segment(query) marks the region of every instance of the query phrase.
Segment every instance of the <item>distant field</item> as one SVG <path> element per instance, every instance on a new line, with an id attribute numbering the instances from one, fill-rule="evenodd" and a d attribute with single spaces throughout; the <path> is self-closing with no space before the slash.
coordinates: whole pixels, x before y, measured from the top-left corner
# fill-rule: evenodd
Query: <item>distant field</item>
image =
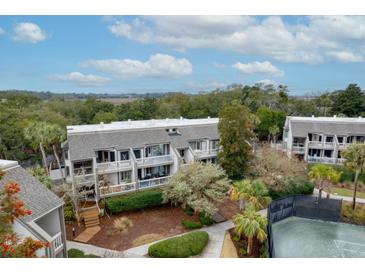
<path id="1" fill-rule="evenodd" d="M 121 104 L 126 103 L 137 100 L 139 98 L 101 98 L 97 100 L 100 100 L 98 101 L 106 102 L 110 103 L 114 105 L 118 105 Z"/>

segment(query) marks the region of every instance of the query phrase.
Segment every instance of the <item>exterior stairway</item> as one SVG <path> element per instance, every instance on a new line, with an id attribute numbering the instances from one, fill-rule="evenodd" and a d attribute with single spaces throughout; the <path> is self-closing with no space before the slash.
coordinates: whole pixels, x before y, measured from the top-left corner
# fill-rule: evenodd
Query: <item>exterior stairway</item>
<path id="1" fill-rule="evenodd" d="M 84 209 L 80 214 L 81 217 L 84 221 L 85 227 L 88 228 L 96 226 L 99 226 L 100 222 L 99 221 L 99 212 L 97 207 L 91 207 L 93 208 Z"/>

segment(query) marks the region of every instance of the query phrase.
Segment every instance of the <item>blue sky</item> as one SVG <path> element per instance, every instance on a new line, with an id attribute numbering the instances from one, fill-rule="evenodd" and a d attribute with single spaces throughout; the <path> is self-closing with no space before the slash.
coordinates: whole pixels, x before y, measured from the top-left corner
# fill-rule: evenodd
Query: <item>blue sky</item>
<path id="1" fill-rule="evenodd" d="M 113 93 L 182 91 L 189 92 L 219 88 L 235 83 L 252 85 L 258 82 L 288 85 L 291 94 L 300 94 L 345 88 L 350 83 L 356 83 L 365 88 L 365 16 L 310 17 L 300 16 L 273 17 L 203 16 L 127 16 L 109 17 L 95 16 L 0 16 L 0 89 L 22 89 L 59 92 L 102 92 Z"/>

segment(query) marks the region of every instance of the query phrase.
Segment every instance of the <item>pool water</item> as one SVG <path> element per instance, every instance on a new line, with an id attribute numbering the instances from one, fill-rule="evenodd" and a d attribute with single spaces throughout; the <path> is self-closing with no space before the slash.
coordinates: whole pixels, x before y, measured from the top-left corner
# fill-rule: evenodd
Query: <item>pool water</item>
<path id="1" fill-rule="evenodd" d="M 328 222 L 319 220 L 314 220 L 296 217 L 290 217 L 272 225 L 272 229 L 274 248 L 274 257 L 293 258 L 365 258 L 365 227 L 343 223 Z"/>

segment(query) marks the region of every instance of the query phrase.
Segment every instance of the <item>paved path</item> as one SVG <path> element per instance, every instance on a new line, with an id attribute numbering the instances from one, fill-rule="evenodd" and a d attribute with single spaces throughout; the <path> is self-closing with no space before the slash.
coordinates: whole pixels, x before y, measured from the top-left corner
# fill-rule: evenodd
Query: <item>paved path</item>
<path id="1" fill-rule="evenodd" d="M 71 241 L 67 241 L 67 246 L 68 250 L 74 248 L 81 250 L 86 254 L 91 254 L 105 258 L 120 258 L 124 257 L 123 252 L 109 249 L 102 248 L 97 246 Z"/>
<path id="2" fill-rule="evenodd" d="M 342 200 L 352 202 L 352 199 L 354 198 L 347 196 L 342 196 L 338 195 L 330 194 L 330 198 L 337 199 L 344 199 Z M 365 199 L 361 198 L 356 198 L 356 202 L 359 203 L 364 203 L 365 205 Z M 319 190 L 315 188 L 313 194 L 314 196 L 318 196 L 318 194 Z M 322 198 L 325 198 L 327 195 L 328 194 L 324 191 L 322 191 Z"/>
<path id="3" fill-rule="evenodd" d="M 75 241 L 83 243 L 87 243 L 91 238 L 101 230 L 101 227 L 98 225 L 93 227 L 87 228 L 82 232 L 82 233 L 77 236 L 74 240 Z"/>
<path id="4" fill-rule="evenodd" d="M 200 231 L 206 231 L 209 235 L 209 240 L 207 245 L 200 257 L 207 258 L 219 258 L 221 253 L 226 231 L 234 226 L 231 220 L 229 220 L 224 222 L 200 229 Z M 153 244 L 160 241 L 158 241 L 151 243 L 129 249 L 123 252 L 125 257 L 146 257 L 148 252 L 148 247 Z M 185 233 L 173 236 L 174 237 L 185 234 Z M 166 238 L 161 240 L 168 239 Z"/>

